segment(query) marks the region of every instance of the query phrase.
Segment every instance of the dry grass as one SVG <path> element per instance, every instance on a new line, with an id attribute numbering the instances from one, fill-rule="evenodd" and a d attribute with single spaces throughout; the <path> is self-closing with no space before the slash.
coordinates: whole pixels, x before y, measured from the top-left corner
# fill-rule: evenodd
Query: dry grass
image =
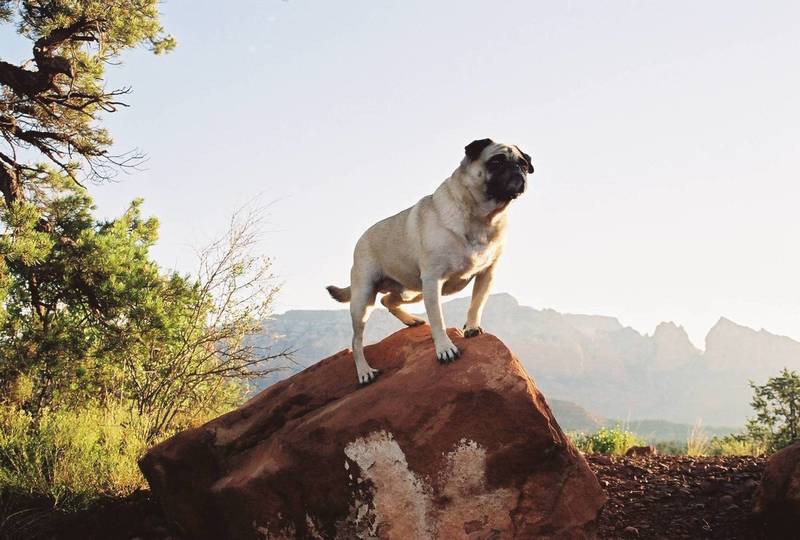
<path id="1" fill-rule="evenodd" d="M 704 456 L 709 454 L 711 441 L 709 435 L 702 429 L 702 420 L 698 419 L 692 427 L 687 438 L 687 456 Z"/>

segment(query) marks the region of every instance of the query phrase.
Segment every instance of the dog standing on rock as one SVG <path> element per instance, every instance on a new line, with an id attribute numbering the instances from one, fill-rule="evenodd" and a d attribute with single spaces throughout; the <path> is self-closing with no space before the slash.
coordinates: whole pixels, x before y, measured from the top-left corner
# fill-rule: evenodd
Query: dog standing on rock
<path id="1" fill-rule="evenodd" d="M 328 285 L 327 290 L 336 301 L 350 303 L 353 331 L 352 347 L 359 384 L 371 383 L 380 372 L 367 363 L 363 350 L 363 335 L 368 315 L 378 293 L 385 293 L 380 302 L 408 327 L 424 324 L 423 320 L 408 313 L 400 306 L 423 299 L 439 363 L 449 363 L 460 357 L 460 352 L 447 335 L 441 308 L 441 296 L 459 292 L 474 278 L 473 292 L 464 330 L 464 337 L 473 337 L 483 332 L 480 326 L 482 311 L 488 297 L 495 267 L 503 248 L 506 225 L 506 210 L 510 202 L 526 191 L 526 176 L 534 171 L 531 158 L 516 146 L 496 143 L 490 139 L 475 140 L 464 148 L 466 154 L 459 167 L 432 194 L 423 198 L 413 206 L 370 227 L 359 239 L 355 248 L 350 287 L 342 288 Z"/>

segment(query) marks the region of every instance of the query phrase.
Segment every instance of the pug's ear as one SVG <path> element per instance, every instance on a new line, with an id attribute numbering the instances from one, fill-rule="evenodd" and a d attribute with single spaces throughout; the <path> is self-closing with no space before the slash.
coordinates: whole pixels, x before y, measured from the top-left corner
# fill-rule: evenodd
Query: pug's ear
<path id="1" fill-rule="evenodd" d="M 487 138 L 473 141 L 465 147 L 465 152 L 467 157 L 472 161 L 477 160 L 480 156 L 483 150 L 489 145 L 494 144 L 492 140 Z"/>
<path id="2" fill-rule="evenodd" d="M 526 153 L 520 150 L 518 146 L 514 147 L 520 152 L 527 163 L 528 167 L 528 171 L 526 171 L 530 174 L 534 172 L 534 168 L 532 164 L 532 160 L 530 156 Z"/>

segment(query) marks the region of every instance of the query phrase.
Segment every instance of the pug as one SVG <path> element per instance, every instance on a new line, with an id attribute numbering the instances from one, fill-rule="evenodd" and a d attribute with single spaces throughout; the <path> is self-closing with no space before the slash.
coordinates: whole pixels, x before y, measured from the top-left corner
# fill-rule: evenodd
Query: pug
<path id="1" fill-rule="evenodd" d="M 381 304 L 407 326 L 417 326 L 426 322 L 408 313 L 402 306 L 423 300 L 438 361 L 444 365 L 454 361 L 462 354 L 447 335 L 441 307 L 441 297 L 461 291 L 474 279 L 471 301 L 463 334 L 468 338 L 482 334 L 481 316 L 491 285 L 496 265 L 503 250 L 509 204 L 526 190 L 527 178 L 534 170 L 530 156 L 516 146 L 497 143 L 488 138 L 467 144 L 461 164 L 432 194 L 424 197 L 411 207 L 372 225 L 356 243 L 349 287 L 328 286 L 327 291 L 337 302 L 350 302 L 353 331 L 352 347 L 358 381 L 362 385 L 372 382 L 381 372 L 368 364 L 363 351 L 363 335 L 368 316 L 378 293 L 382 293 Z"/>

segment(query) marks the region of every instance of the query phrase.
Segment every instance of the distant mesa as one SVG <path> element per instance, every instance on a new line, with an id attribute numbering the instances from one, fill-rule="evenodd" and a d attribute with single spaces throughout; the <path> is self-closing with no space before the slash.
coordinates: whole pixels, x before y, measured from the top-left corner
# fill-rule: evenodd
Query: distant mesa
<path id="1" fill-rule="evenodd" d="M 800 343 L 789 338 L 750 329 L 723 318 L 708 332 L 704 352 L 693 345 L 682 327 L 672 321 L 659 324 L 652 335 L 643 335 L 631 328 L 624 327 L 615 317 L 561 313 L 550 309 L 539 310 L 520 305 L 513 296 L 504 293 L 491 296 L 485 309 L 483 326 L 510 346 L 547 395 L 559 400 L 577 403 L 598 417 L 622 420 L 657 419 L 688 426 L 702 418 L 703 425 L 741 427 L 751 412 L 749 405 L 752 393 L 747 380 L 762 383 L 785 367 L 800 369 Z M 298 349 L 297 361 L 306 366 L 350 345 L 351 331 L 348 310 L 295 310 L 276 316 L 264 327 L 268 329 L 258 340 L 261 345 L 291 346 Z M 401 324 L 383 309 L 376 309 L 367 326 L 366 341 L 373 343 L 400 329 Z M 444 304 L 445 320 L 454 325 L 464 320 L 469 303 L 469 298 L 457 298 Z M 297 370 L 296 366 L 286 365 L 286 371 L 262 382 L 266 386 Z"/>
<path id="2" fill-rule="evenodd" d="M 763 329 L 758 331 L 738 324 L 726 318 L 722 317 L 712 328 L 707 335 L 705 357 L 709 363 L 718 368 L 734 367 L 747 373 L 757 376 L 766 371 L 771 376 L 784 367 L 800 369 L 800 343 L 787 337 L 775 335 Z"/>
<path id="3" fill-rule="evenodd" d="M 702 352 L 693 345 L 683 327 L 671 322 L 662 322 L 656 328 L 652 338 L 655 348 L 654 368 L 669 371 L 691 362 L 695 362 L 700 359 Z"/>
<path id="4" fill-rule="evenodd" d="M 618 331 L 624 328 L 617 318 L 612 317 L 591 315 L 571 314 L 564 314 L 563 317 L 566 322 L 584 334 L 590 336 L 594 336 L 600 333 L 605 333 Z M 554 314 L 558 315 L 558 312 L 551 310 Z"/>

